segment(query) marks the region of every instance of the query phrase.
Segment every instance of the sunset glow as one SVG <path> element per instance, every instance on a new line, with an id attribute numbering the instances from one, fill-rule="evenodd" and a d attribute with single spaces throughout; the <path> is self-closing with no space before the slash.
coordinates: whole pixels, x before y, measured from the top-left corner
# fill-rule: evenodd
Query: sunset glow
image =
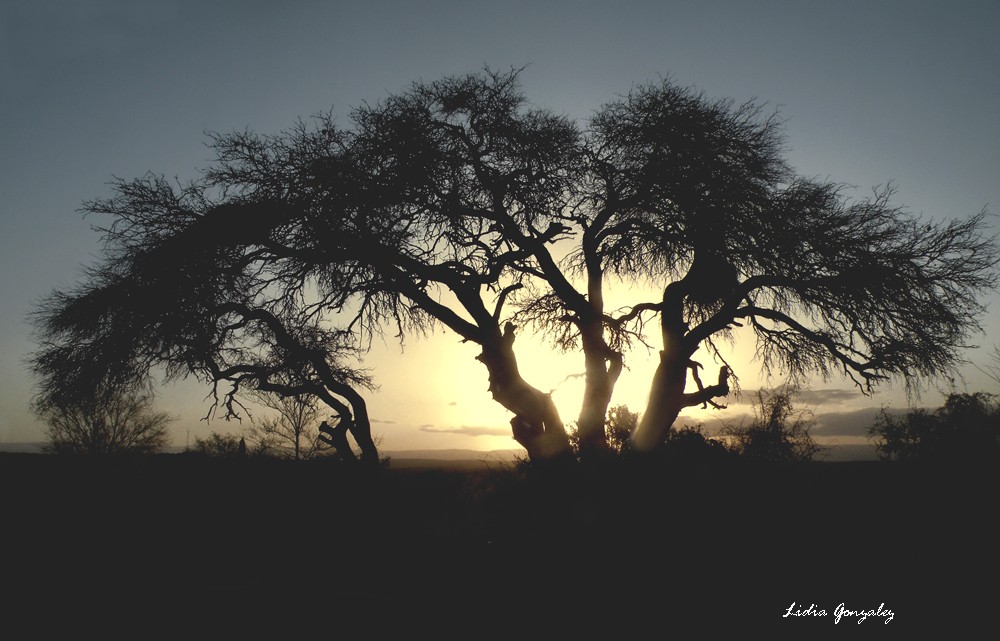
<path id="1" fill-rule="evenodd" d="M 594 6 L 564 14 L 556 6 L 531 6 L 531 23 L 518 22 L 519 10 L 487 6 L 445 12 L 433 20 L 409 5 L 365 18 L 365 12 L 289 8 L 279 21 L 274 10 L 232 14 L 218 7 L 208 12 L 226 16 L 204 24 L 226 25 L 217 33 L 171 3 L 156 8 L 80 8 L 70 13 L 12 9 L 5 64 L 4 170 L 0 177 L 10 212 L 5 217 L 3 352 L 0 442 L 38 441 L 43 427 L 28 410 L 33 385 L 20 368 L 33 345 L 25 315 L 39 296 L 70 281 L 97 249 L 91 225 L 107 222 L 78 216 L 81 201 L 105 195 L 109 176 L 137 176 L 148 170 L 187 179 L 207 163 L 203 132 L 248 128 L 265 133 L 281 132 L 297 119 L 332 107 L 341 122 L 355 105 L 373 103 L 413 82 L 492 66 L 527 66 L 521 77 L 532 102 L 583 123 L 604 102 L 647 80 L 667 76 L 716 96 L 743 100 L 756 95 L 786 118 L 789 161 L 802 174 L 843 180 L 861 198 L 872 186 L 894 181 L 899 201 L 927 217 L 968 216 L 998 201 L 995 156 L 988 142 L 1000 136 L 989 97 L 996 93 L 993 52 L 978 50 L 989 37 L 951 39 L 942 10 L 915 10 L 911 17 L 924 39 L 896 26 L 899 16 L 888 6 L 863 9 L 882 16 L 859 24 L 853 11 L 825 8 L 818 20 L 812 10 L 792 5 L 771 19 L 738 2 L 714 12 L 709 23 L 692 7 L 638 3 L 627 12 Z M 387 448 L 455 447 L 487 450 L 517 446 L 508 435 L 510 414 L 490 399 L 484 366 L 474 360 L 478 349 L 441 330 L 429 337 L 408 336 L 404 351 L 390 339 L 375 342 L 366 363 L 380 388 L 368 400 Z M 564 422 L 576 421 L 582 391 L 580 355 L 556 353 L 525 327 L 515 343 L 522 373 L 537 389 L 552 390 Z M 174 444 L 183 444 L 190 434 L 240 430 L 239 423 L 205 422 L 208 389 L 189 380 L 161 390 L 159 400 L 178 419 L 170 426 Z M 642 412 L 660 347 L 655 319 L 646 328 L 651 351 L 638 344 L 626 355 L 626 367 L 611 403 Z M 723 347 L 743 389 L 782 384 L 783 378 L 762 379 L 749 341 Z M 859 397 L 844 406 L 817 406 L 817 412 L 907 405 L 900 388 L 886 385 L 872 398 Z M 608 292 L 607 310 L 658 297 L 661 286 L 624 284 Z M 973 366 L 989 364 L 984 353 L 972 351 L 958 389 L 982 389 L 991 382 Z M 1000 333 L 1000 317 L 993 303 L 979 343 L 988 349 Z M 693 423 L 741 412 L 732 398 L 728 411 L 687 409 Z M 836 375 L 828 381 L 808 381 L 813 387 L 853 389 L 851 382 Z M 704 380 L 714 380 L 718 365 L 703 348 Z M 929 387 L 922 401 L 933 406 L 949 383 Z M 493 25 L 472 40 L 458 24 Z M 275 35 L 271 26 L 286 20 L 302 27 Z M 614 47 L 582 46 L 581 33 Z M 972 33 L 992 22 L 986 18 L 967 22 Z M 262 44 L 244 59 L 239 54 L 249 42 Z M 231 53 L 221 57 L 200 53 L 207 47 Z M 840 33 L 851 33 L 854 45 L 845 49 Z M 919 46 L 941 39 L 950 47 Z M 253 83 L 243 82 L 251 60 Z M 423 35 L 399 39 L 396 32 Z M 928 85 L 928 70 L 940 86 Z"/>
<path id="2" fill-rule="evenodd" d="M 525 637 L 644 639 L 845 638 L 972 639 L 996 627 L 1000 549 L 995 507 L 1000 476 L 1000 0 L 281 0 L 0 0 L 0 632 L 5 639 L 143 637 L 153 630 L 225 630 L 221 638 L 386 639 Z"/>

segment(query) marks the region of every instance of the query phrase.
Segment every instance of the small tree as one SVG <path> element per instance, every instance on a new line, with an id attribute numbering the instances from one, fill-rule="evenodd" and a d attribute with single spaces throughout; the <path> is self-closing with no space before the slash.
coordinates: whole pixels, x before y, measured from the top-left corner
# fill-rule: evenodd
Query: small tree
<path id="1" fill-rule="evenodd" d="M 808 432 L 816 423 L 810 411 L 795 409 L 792 400 L 794 389 L 786 385 L 770 391 L 761 390 L 756 393 L 755 416 L 751 423 L 725 424 L 721 433 L 729 439 L 730 448 L 738 454 L 751 460 L 769 462 L 809 461 L 821 448 Z"/>
<path id="2" fill-rule="evenodd" d="M 620 454 L 627 452 L 630 444 L 630 437 L 638 423 L 639 413 L 631 412 L 626 405 L 617 405 L 609 410 L 606 422 L 607 441 L 612 450 Z"/>
<path id="3" fill-rule="evenodd" d="M 135 453 L 151 453 L 161 450 L 168 441 L 167 426 L 171 419 L 166 413 L 153 411 L 151 396 L 142 394 L 125 394 L 121 395 L 104 395 L 100 401 L 72 404 L 36 403 L 34 410 L 48 425 L 46 434 L 50 442 L 43 449 L 49 453 L 101 455 Z"/>
<path id="4" fill-rule="evenodd" d="M 257 402 L 275 413 L 254 421 L 247 430 L 247 439 L 258 450 L 275 456 L 297 460 L 312 458 L 323 453 L 333 452 L 334 448 L 324 446 L 319 429 L 319 407 L 316 398 L 310 396 L 296 397 L 292 396 L 284 397 L 272 394 L 258 393 L 253 395 Z"/>
<path id="5" fill-rule="evenodd" d="M 876 440 L 876 446 L 879 457 L 884 460 L 943 460 L 960 461 L 994 459 L 1000 456 L 1000 406 L 996 395 L 978 392 L 971 394 L 955 393 L 950 395 L 943 406 L 933 411 L 922 408 L 913 409 L 901 416 L 893 416 L 883 409 L 869 432 Z"/>

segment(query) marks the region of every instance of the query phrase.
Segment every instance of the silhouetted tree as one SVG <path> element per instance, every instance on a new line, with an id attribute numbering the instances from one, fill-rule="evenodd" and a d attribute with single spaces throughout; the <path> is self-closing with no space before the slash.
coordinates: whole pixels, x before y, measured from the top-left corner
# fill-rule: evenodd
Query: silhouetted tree
<path id="1" fill-rule="evenodd" d="M 320 431 L 320 409 L 315 397 L 308 396 L 294 397 L 283 397 L 273 394 L 258 394 L 253 395 L 255 401 L 274 412 L 268 416 L 254 419 L 247 429 L 247 436 L 255 448 L 270 455 L 297 460 L 308 459 L 335 449 L 330 447 Z"/>
<path id="2" fill-rule="evenodd" d="M 361 352 L 373 335 L 419 333 L 438 323 L 479 348 L 493 398 L 512 413 L 512 434 L 534 460 L 572 457 L 570 439 L 550 395 L 532 386 L 519 369 L 513 342 L 525 322 L 549 335 L 559 348 L 582 351 L 586 387 L 577 423 L 581 457 L 609 450 L 605 419 L 629 346 L 646 341 L 645 324 L 658 315 L 660 358 L 647 406 L 631 438 L 640 450 L 662 446 L 681 409 L 728 395 L 733 372 L 715 347 L 741 325 L 754 334 L 764 367 L 799 376 L 845 371 L 864 391 L 895 375 L 909 384 L 949 369 L 982 310 L 975 296 L 995 283 L 996 248 L 984 235 L 984 213 L 947 224 L 917 220 L 890 203 L 889 189 L 857 202 L 846 199 L 842 185 L 797 177 L 784 160 L 780 121 L 756 104 L 711 99 L 667 81 L 641 86 L 599 109 L 585 126 L 526 103 L 516 72 L 486 72 L 425 83 L 353 111 L 345 128 L 328 113 L 272 137 L 246 132 L 212 136 L 217 160 L 194 184 L 176 188 L 157 176 L 114 183 L 115 196 L 85 205 L 87 211 L 112 216 L 104 232 L 105 256 L 80 290 L 48 298 L 37 317 L 46 346 L 35 361 L 47 388 L 82 368 L 97 354 L 103 378 L 110 362 L 118 383 L 165 364 L 171 375 L 193 372 L 212 384 L 318 396 L 334 409 L 370 458 L 376 454 L 359 392 L 369 381 L 344 360 Z M 605 306 L 605 288 L 621 283 L 652 285 L 663 294 L 613 311 Z M 703 346 L 722 363 L 717 380 L 703 385 L 694 353 Z"/>
<path id="3" fill-rule="evenodd" d="M 728 392 L 729 369 L 724 365 L 717 384 L 705 387 L 694 376 L 701 366 L 691 357 L 702 345 L 721 360 L 715 342 L 734 336 L 733 329 L 744 325 L 754 334 L 765 371 L 780 370 L 796 379 L 812 372 L 826 377 L 839 369 L 866 391 L 894 375 L 909 384 L 955 366 L 958 349 L 983 310 L 975 296 L 996 282 L 997 251 L 993 240 L 983 236 L 984 213 L 947 224 L 917 220 L 890 203 L 891 190 L 876 191 L 871 199 L 847 201 L 842 185 L 797 177 L 784 161 L 780 122 L 755 104 L 708 100 L 703 96 L 665 82 L 638 88 L 599 111 L 590 124 L 598 170 L 594 199 L 599 213 L 589 225 L 603 241 L 600 264 L 613 273 L 663 284 L 663 299 L 632 308 L 659 312 L 663 348 L 649 399 L 633 440 L 641 448 L 656 447 L 683 407 L 705 403 Z M 698 389 L 687 393 L 689 371 Z"/>
<path id="4" fill-rule="evenodd" d="M 294 226 L 276 219 L 256 220 L 231 192 L 228 204 L 214 204 L 204 184 L 176 188 L 160 177 L 148 176 L 131 182 L 117 181 L 114 197 L 86 204 L 87 211 L 111 215 L 111 224 L 101 228 L 104 250 L 101 263 L 87 270 L 83 282 L 72 290 L 53 292 L 40 303 L 33 315 L 41 346 L 32 356 L 32 367 L 40 386 L 35 400 L 39 405 L 85 403 L 96 395 L 127 395 L 148 387 L 154 370 L 163 368 L 167 381 L 193 375 L 211 385 L 214 402 L 210 415 L 221 404 L 227 418 L 240 416 L 238 396 L 243 390 L 318 398 L 342 418 L 361 450 L 362 459 L 378 461 L 362 390 L 372 386 L 369 376 L 352 364 L 359 351 L 354 331 L 326 322 L 336 311 L 336 302 L 322 296 L 324 285 L 337 278 L 334 265 L 310 268 L 282 252 L 280 242 L 267 240 L 272 235 L 299 233 Z M 320 288 L 319 298 L 311 298 L 314 286 Z M 355 457 L 348 447 L 341 455 Z"/>
<path id="5" fill-rule="evenodd" d="M 973 394 L 951 393 L 942 407 L 932 411 L 925 408 L 916 408 L 902 415 L 892 415 L 883 409 L 869 432 L 874 438 L 879 456 L 884 460 L 925 460 L 963 462 L 989 460 L 994 461 L 1000 456 L 1000 406 L 996 395 L 979 392 Z"/>
<path id="6" fill-rule="evenodd" d="M 639 413 L 631 412 L 626 405 L 617 405 L 609 410 L 606 425 L 608 443 L 613 451 L 620 454 L 627 452 L 630 442 L 631 436 L 638 422 Z"/>
<path id="7" fill-rule="evenodd" d="M 47 423 L 47 435 L 49 442 L 44 447 L 45 451 L 58 454 L 82 454 L 95 455 L 155 453 L 164 447 L 168 440 L 167 426 L 171 419 L 167 413 L 153 410 L 151 396 L 133 393 L 117 395 L 102 395 L 99 399 L 88 402 L 75 401 L 71 403 L 37 403 L 34 408 L 39 417 Z"/>
<path id="8" fill-rule="evenodd" d="M 750 460 L 771 463 L 810 461 L 821 448 L 814 440 L 809 432 L 816 422 L 809 411 L 795 410 L 792 399 L 794 387 L 784 386 L 773 390 L 757 390 L 754 409 L 755 417 L 748 423 L 723 425 L 722 434 L 728 439 L 729 449 Z"/>

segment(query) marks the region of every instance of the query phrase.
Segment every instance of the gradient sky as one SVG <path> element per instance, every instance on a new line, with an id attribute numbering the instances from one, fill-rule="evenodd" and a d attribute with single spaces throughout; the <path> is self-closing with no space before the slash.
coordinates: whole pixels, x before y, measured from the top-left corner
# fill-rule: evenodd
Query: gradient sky
<path id="1" fill-rule="evenodd" d="M 40 441 L 43 428 L 27 410 L 33 390 L 23 363 L 33 346 L 26 316 L 36 301 L 54 288 L 70 285 L 99 249 L 97 236 L 77 211 L 83 201 L 107 195 L 111 177 L 133 178 L 148 171 L 190 179 L 211 160 L 204 132 L 249 129 L 271 134 L 330 107 L 343 116 L 362 101 L 374 102 L 417 81 L 491 68 L 526 67 L 520 78 L 531 102 L 579 119 L 632 86 L 668 75 L 713 97 L 756 98 L 780 110 L 786 120 L 790 162 L 800 173 L 856 185 L 858 197 L 891 180 L 897 187 L 896 202 L 929 217 L 967 217 L 985 208 L 1000 214 L 1000 5 L 998 0 L 886 1 L 760 1 L 534 2 L 242 1 L 3 0 L 0 14 L 0 442 Z M 381 390 L 369 398 L 382 448 L 514 448 L 507 425 L 510 415 L 489 400 L 485 369 L 472 359 L 476 351 L 443 332 L 434 337 L 376 347 L 370 361 Z M 907 403 L 897 388 L 863 399 L 843 380 L 817 382 L 805 405 L 822 418 L 818 434 L 850 442 L 867 408 Z M 527 336 L 519 338 L 524 373 L 537 388 L 552 389 L 567 421 L 575 418 L 579 386 L 562 379 L 583 369 L 580 356 L 551 356 Z M 157 403 L 178 418 L 171 426 L 175 443 L 239 426 L 198 420 L 207 412 L 203 387 L 183 384 L 164 389 Z M 613 402 L 643 409 L 652 359 L 634 353 Z M 734 350 L 734 363 L 746 389 L 781 381 L 760 381 L 745 345 Z M 995 294 L 979 345 L 1000 344 L 1000 297 Z M 963 391 L 999 391 L 973 367 L 968 367 Z M 942 382 L 920 400 L 936 404 Z M 747 409 L 745 398 L 726 413 L 733 416 Z M 983 352 L 968 353 L 973 362 L 989 363 Z"/>

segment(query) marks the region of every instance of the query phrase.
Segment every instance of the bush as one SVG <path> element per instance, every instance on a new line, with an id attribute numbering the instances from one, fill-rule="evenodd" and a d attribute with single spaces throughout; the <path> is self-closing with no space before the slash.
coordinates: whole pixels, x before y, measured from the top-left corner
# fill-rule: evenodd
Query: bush
<path id="1" fill-rule="evenodd" d="M 693 426 L 686 425 L 679 428 L 670 428 L 663 452 L 671 458 L 693 461 L 701 461 L 722 460 L 729 457 L 732 453 L 723 441 L 705 435 L 701 425 Z"/>
<path id="2" fill-rule="evenodd" d="M 816 422 L 810 412 L 796 410 L 792 402 L 793 388 L 787 385 L 776 389 L 758 391 L 755 407 L 755 418 L 748 424 L 733 425 L 729 424 L 724 425 L 722 432 L 728 441 L 729 448 L 746 459 L 770 463 L 809 461 L 822 449 L 814 440 L 809 432 Z"/>
<path id="3" fill-rule="evenodd" d="M 944 405 L 936 410 L 913 409 L 901 416 L 892 416 L 884 408 L 869 432 L 876 440 L 876 447 L 880 458 L 884 460 L 943 460 L 958 461 L 1000 459 L 1000 406 L 996 395 L 979 392 L 974 394 L 954 393 L 949 395 Z"/>
<path id="4" fill-rule="evenodd" d="M 166 413 L 153 411 L 151 396 L 142 394 L 105 394 L 92 401 L 68 405 L 51 404 L 36 407 L 36 413 L 48 424 L 47 435 L 49 443 L 43 448 L 47 453 L 100 455 L 119 454 L 144 454 L 157 452 L 167 444 L 168 437 L 167 426 L 171 419 Z"/>
<path id="5" fill-rule="evenodd" d="M 196 437 L 193 451 L 199 454 L 215 458 L 237 458 L 246 455 L 246 448 L 244 439 L 233 435 L 226 435 L 213 432 L 204 439 Z"/>

